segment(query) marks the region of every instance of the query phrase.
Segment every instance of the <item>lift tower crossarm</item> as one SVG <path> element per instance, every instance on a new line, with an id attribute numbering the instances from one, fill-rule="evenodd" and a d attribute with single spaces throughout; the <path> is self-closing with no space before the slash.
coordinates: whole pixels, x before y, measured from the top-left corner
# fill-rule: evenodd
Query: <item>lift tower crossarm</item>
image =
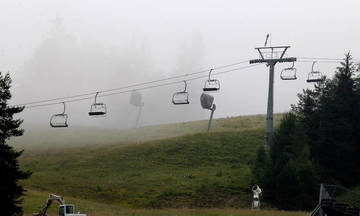
<path id="1" fill-rule="evenodd" d="M 264 46 L 266 47 L 259 47 L 255 48 L 259 53 L 261 58 L 257 59 L 250 60 L 250 64 L 262 63 L 266 63 L 269 68 L 269 88 L 268 95 L 267 112 L 266 123 L 265 144 L 265 148 L 269 148 L 270 147 L 272 143 L 273 125 L 273 102 L 274 80 L 274 75 L 275 65 L 276 63 L 291 62 L 295 62 L 297 59 L 293 57 L 288 58 L 284 58 L 284 56 L 286 52 L 290 47 L 291 46 L 272 46 L 268 47 Z M 276 54 L 280 53 L 281 51 L 281 53 L 280 57 L 274 58 L 274 53 Z M 267 54 L 267 52 L 271 54 L 270 58 L 265 58 L 267 57 L 263 54 Z M 276 50 L 281 50 L 276 52 L 275 53 Z"/>
<path id="2" fill-rule="evenodd" d="M 290 46 L 276 46 L 268 47 L 264 46 L 266 47 L 259 47 L 255 48 L 257 51 L 258 49 L 258 51 L 260 55 L 262 60 L 266 60 L 265 59 L 263 55 L 262 50 L 269 49 L 271 49 L 271 52 L 273 55 L 274 49 L 283 49 L 280 59 L 282 59 L 284 55 L 288 48 L 290 48 Z"/>
<path id="3" fill-rule="evenodd" d="M 279 63 L 288 62 L 293 62 L 297 61 L 297 58 L 292 57 L 290 58 L 273 59 L 255 59 L 248 61 L 251 63 L 249 64 L 264 63 L 275 63 L 275 65 L 278 61 Z"/>

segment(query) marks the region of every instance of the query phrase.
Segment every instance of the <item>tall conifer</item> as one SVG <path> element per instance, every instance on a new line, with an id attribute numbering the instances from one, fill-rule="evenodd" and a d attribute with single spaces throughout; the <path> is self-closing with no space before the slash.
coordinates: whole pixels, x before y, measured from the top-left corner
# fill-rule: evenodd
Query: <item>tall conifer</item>
<path id="1" fill-rule="evenodd" d="M 0 207 L 1 215 L 7 215 L 11 216 L 16 215 L 22 215 L 22 209 L 20 205 L 22 196 L 24 192 L 23 186 L 19 185 L 19 180 L 28 178 L 32 173 L 28 171 L 22 171 L 19 167 L 18 158 L 22 153 L 22 151 L 16 151 L 13 147 L 6 144 L 8 139 L 14 136 L 20 136 L 23 134 L 23 130 L 19 128 L 23 120 L 15 119 L 14 120 L 13 115 L 21 112 L 25 107 L 11 107 L 8 105 L 8 101 L 11 97 L 10 89 L 11 85 L 11 79 L 9 73 L 4 76 L 0 74 Z"/>

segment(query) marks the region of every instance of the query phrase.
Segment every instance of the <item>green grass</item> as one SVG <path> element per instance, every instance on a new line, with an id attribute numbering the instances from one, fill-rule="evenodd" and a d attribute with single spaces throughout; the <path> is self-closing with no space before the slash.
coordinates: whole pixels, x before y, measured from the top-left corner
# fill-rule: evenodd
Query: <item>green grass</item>
<path id="1" fill-rule="evenodd" d="M 213 133 L 205 133 L 207 121 L 193 122 L 156 126 L 125 130 L 111 130 L 88 128 L 74 128 L 70 130 L 62 130 L 59 134 L 53 130 L 36 128 L 20 139 L 13 140 L 13 144 L 18 148 L 25 148 L 25 153 L 20 159 L 21 168 L 33 170 L 31 178 L 22 182 L 29 191 L 25 199 L 24 208 L 26 214 L 39 210 L 44 203 L 48 193 L 54 193 L 72 199 L 76 205 L 80 205 L 80 209 L 91 215 L 244 215 L 250 212 L 236 210 L 231 208 L 246 208 L 250 207 L 252 178 L 250 168 L 253 162 L 256 149 L 263 145 L 264 129 L 265 121 L 264 116 L 258 115 L 214 120 Z M 165 210 L 128 210 L 132 209 L 153 208 Z M 278 114 L 274 125 L 277 125 L 280 118 Z M 226 208 L 219 211 L 212 208 Z M 270 210 L 266 215 L 272 215 Z"/>
<path id="2" fill-rule="evenodd" d="M 31 179 L 25 182 L 27 187 L 67 195 L 90 199 L 97 201 L 112 203 L 118 203 L 123 206 L 140 207 L 221 207 L 229 206 L 234 207 L 249 206 L 249 190 L 251 178 L 249 166 L 252 162 L 256 149 L 263 144 L 263 135 L 262 130 L 245 130 L 241 132 L 231 132 L 203 133 L 175 138 L 152 141 L 140 144 L 126 145 L 116 145 L 84 149 L 71 149 L 51 154 L 45 153 L 21 158 L 22 167 L 34 171 Z"/>
<path id="3" fill-rule="evenodd" d="M 66 203 L 71 204 L 75 204 L 75 209 L 90 216 L 308 216 L 309 212 L 293 212 L 287 211 L 265 210 L 255 211 L 247 209 L 223 208 L 222 209 L 216 208 L 204 208 L 190 209 L 186 208 L 168 209 L 136 209 L 124 208 L 118 205 L 95 202 L 87 200 L 65 196 L 64 198 Z M 39 211 L 43 205 L 47 197 L 47 193 L 32 190 L 28 190 L 23 205 L 25 216 L 31 216 L 31 213 L 35 213 Z M 56 216 L 58 205 L 54 204 L 49 209 L 47 213 L 48 216 Z"/>

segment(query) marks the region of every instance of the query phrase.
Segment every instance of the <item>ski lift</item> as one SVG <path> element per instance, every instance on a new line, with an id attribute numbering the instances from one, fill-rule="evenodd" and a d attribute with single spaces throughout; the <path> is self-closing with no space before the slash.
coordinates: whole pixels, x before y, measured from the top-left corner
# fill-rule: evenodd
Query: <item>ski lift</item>
<path id="1" fill-rule="evenodd" d="M 187 84 L 185 80 L 184 79 L 185 86 L 184 90 L 179 92 L 174 93 L 172 99 L 172 103 L 175 105 L 180 105 L 189 104 L 189 93 L 185 90 L 187 90 Z"/>
<path id="2" fill-rule="evenodd" d="M 314 64 L 316 63 L 315 60 L 312 64 L 312 70 L 308 75 L 308 77 L 307 82 L 311 83 L 312 82 L 322 82 L 324 79 L 324 77 L 320 71 L 314 71 Z"/>
<path id="3" fill-rule="evenodd" d="M 294 61 L 292 67 L 286 68 L 281 71 L 280 78 L 283 80 L 295 80 L 297 79 L 296 74 L 297 71 L 295 67 L 294 66 Z"/>
<path id="4" fill-rule="evenodd" d="M 50 119 L 50 126 L 55 128 L 64 127 L 68 127 L 67 121 L 68 117 L 67 113 L 66 115 L 65 112 L 65 102 L 63 102 L 63 112 L 61 113 L 52 115 Z"/>
<path id="5" fill-rule="evenodd" d="M 209 72 L 209 76 L 208 80 L 206 80 L 203 90 L 204 91 L 208 92 L 211 91 L 219 91 L 220 89 L 220 84 L 219 80 L 215 79 L 211 79 L 211 73 L 213 70 L 212 68 Z"/>
<path id="6" fill-rule="evenodd" d="M 95 100 L 94 104 L 91 105 L 90 110 L 88 114 L 90 115 L 88 116 L 105 116 L 107 112 L 106 104 L 105 104 L 101 102 L 97 102 L 97 97 L 99 93 L 100 92 L 96 92 L 95 99 Z"/>

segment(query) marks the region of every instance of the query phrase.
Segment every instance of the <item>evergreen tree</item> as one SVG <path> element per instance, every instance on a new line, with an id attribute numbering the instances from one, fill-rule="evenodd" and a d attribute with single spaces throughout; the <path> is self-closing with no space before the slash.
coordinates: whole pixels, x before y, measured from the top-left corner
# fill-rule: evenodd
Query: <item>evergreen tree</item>
<path id="1" fill-rule="evenodd" d="M 330 182 L 333 181 L 346 185 L 352 185 L 360 180 L 360 172 L 358 168 L 360 164 L 358 154 L 360 153 L 358 144 L 359 138 L 358 132 L 360 128 L 360 115 L 359 110 L 360 106 L 359 87 L 360 86 L 354 76 L 355 67 L 352 62 L 350 54 L 346 54 L 344 61 L 338 68 L 334 78 L 326 80 L 322 87 L 317 87 L 313 90 L 306 90 L 299 97 L 300 100 L 297 106 L 293 106 L 293 110 L 305 126 L 307 135 L 309 138 L 309 142 L 312 158 L 318 168 L 322 181 Z"/>
<path id="2" fill-rule="evenodd" d="M 19 128 L 23 120 L 15 119 L 14 120 L 13 115 L 19 113 L 23 110 L 23 107 L 11 107 L 8 105 L 8 101 L 11 97 L 10 88 L 12 81 L 8 73 L 4 76 L 0 74 L 0 172 L 0 209 L 2 215 L 22 215 L 22 209 L 19 205 L 21 202 L 21 197 L 25 191 L 18 181 L 27 178 L 32 174 L 28 171 L 21 171 L 18 162 L 18 158 L 22 153 L 22 151 L 17 151 L 12 147 L 6 144 L 6 141 L 13 136 L 20 136 L 23 134 L 23 130 Z"/>
<path id="3" fill-rule="evenodd" d="M 252 167 L 252 171 L 254 178 L 253 182 L 255 183 L 253 184 L 257 184 L 262 186 L 265 182 L 264 181 L 265 177 L 267 174 L 267 172 L 269 164 L 268 157 L 264 149 L 264 147 L 260 147 L 257 151 L 256 153 L 256 157 L 254 165 Z"/>
<path id="4" fill-rule="evenodd" d="M 318 191 L 316 174 L 311 162 L 308 145 L 308 140 L 303 126 L 293 113 L 289 113 L 284 115 L 279 127 L 274 136 L 274 144 L 270 151 L 272 167 L 272 173 L 274 184 L 274 202 L 280 209 L 308 210 L 314 207 L 313 204 Z"/>
<path id="5" fill-rule="evenodd" d="M 317 178 L 315 171 L 309 158 L 310 158 L 308 143 L 303 125 L 298 121 L 293 113 L 289 113 L 284 115 L 279 127 L 274 134 L 273 141 L 274 141 L 270 151 L 270 160 L 266 160 L 265 165 L 260 164 L 260 168 L 253 169 L 254 176 L 258 175 L 261 179 L 260 181 L 263 185 L 264 197 L 266 201 L 281 209 L 294 210 L 309 210 L 313 208 L 313 204 L 317 197 L 318 186 L 317 185 Z M 265 161 L 260 158 L 264 158 L 264 151 L 258 150 L 256 161 Z M 266 167 L 264 172 L 262 167 Z M 262 176 L 258 174 L 256 173 L 262 173 Z"/>

